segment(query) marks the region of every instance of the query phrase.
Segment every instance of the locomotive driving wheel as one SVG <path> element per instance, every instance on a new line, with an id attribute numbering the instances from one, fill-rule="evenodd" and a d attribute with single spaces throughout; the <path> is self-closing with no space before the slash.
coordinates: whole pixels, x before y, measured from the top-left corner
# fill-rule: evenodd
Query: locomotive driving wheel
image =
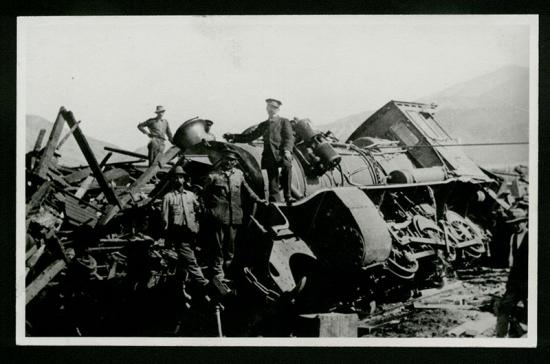
<path id="1" fill-rule="evenodd" d="M 413 253 L 408 247 L 402 248 L 398 248 L 394 246 L 387 261 L 387 269 L 392 273 L 398 277 L 407 280 L 413 279 L 415 275 L 419 268 L 419 264 L 418 260 L 414 257 Z"/>
<path id="2" fill-rule="evenodd" d="M 460 243 L 470 241 L 477 240 L 476 244 L 469 245 L 462 250 L 464 254 L 470 258 L 479 258 L 485 252 L 485 248 L 482 237 L 479 231 L 469 219 L 465 218 L 453 211 L 448 211 L 446 212 L 448 230 L 452 241 Z"/>

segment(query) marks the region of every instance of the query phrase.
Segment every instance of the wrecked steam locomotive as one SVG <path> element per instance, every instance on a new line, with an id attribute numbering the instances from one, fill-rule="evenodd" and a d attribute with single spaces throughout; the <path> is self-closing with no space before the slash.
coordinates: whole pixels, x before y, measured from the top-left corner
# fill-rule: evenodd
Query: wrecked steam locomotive
<path id="1" fill-rule="evenodd" d="M 283 323 L 274 312 L 284 312 L 285 316 L 306 312 L 373 312 L 377 302 L 406 299 L 423 287 L 440 284 L 454 267 L 477 263 L 501 249 L 492 238 L 498 223 L 498 209 L 510 207 L 496 195 L 501 179 L 479 167 L 467 157 L 435 119 L 433 105 L 391 101 L 366 120 L 344 143 L 328 132 L 315 131 L 307 119 L 293 119 L 296 141 L 293 160 L 292 193 L 297 200 L 294 204 L 273 203 L 268 206 L 244 206 L 249 213 L 238 239 L 233 271 L 233 293 L 214 299 L 226 305 L 225 322 L 251 322 L 244 331 L 234 330 L 235 335 L 266 334 L 265 326 Z M 134 164 L 98 163 L 71 112 L 61 108 L 47 146 L 27 154 L 27 320 L 29 333 L 42 333 L 47 325 L 39 312 L 61 306 L 66 310 L 62 315 L 70 327 L 87 328 L 85 335 L 163 334 L 158 332 L 144 332 L 134 317 L 148 315 L 145 303 L 167 298 L 156 291 L 154 300 L 143 295 L 149 288 L 169 285 L 175 273 L 172 253 L 158 245 L 159 199 L 167 189 L 170 170 L 181 164 L 192 177 L 192 182 L 199 194 L 202 179 L 228 151 L 238 154 L 240 167 L 256 193 L 263 195 L 267 186 L 259 165 L 262 147 L 259 143 L 245 144 L 205 141 L 202 119 L 191 120 L 181 125 L 174 137 L 174 145 L 150 168 L 139 168 Z M 51 162 L 64 120 L 68 123 L 89 164 L 86 168 L 66 169 Z M 91 312 L 90 304 L 101 313 L 101 324 L 82 321 L 77 312 Z M 105 325 L 122 311 L 128 316 L 124 330 Z M 172 302 L 175 312 L 184 307 Z M 144 159 L 134 153 L 112 150 Z M 159 182 L 149 183 L 154 176 Z"/>

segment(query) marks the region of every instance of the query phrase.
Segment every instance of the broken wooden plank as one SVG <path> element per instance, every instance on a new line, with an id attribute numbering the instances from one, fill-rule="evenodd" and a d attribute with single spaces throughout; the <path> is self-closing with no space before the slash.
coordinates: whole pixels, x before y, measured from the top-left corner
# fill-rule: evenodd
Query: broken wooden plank
<path id="1" fill-rule="evenodd" d="M 75 197 L 80 198 L 78 199 L 82 198 L 89 188 L 95 179 L 93 176 L 88 176 L 82 183 L 79 187 L 75 194 Z"/>
<path id="2" fill-rule="evenodd" d="M 68 222 L 77 226 L 85 225 L 89 225 L 91 227 L 95 227 L 99 218 L 101 215 L 101 210 L 90 204 L 72 195 L 68 194 L 67 193 L 65 201 L 65 214 Z"/>
<path id="3" fill-rule="evenodd" d="M 372 333 L 372 331 L 380 327 L 390 324 L 400 322 L 404 318 L 412 314 L 413 311 L 401 307 L 401 309 L 397 311 L 393 312 L 382 317 L 378 317 L 370 319 L 368 318 L 359 322 L 358 329 L 362 329 L 364 331 L 368 334 Z"/>
<path id="4" fill-rule="evenodd" d="M 121 168 L 112 168 L 103 173 L 106 181 L 109 183 L 113 182 L 117 185 L 126 185 L 130 182 L 130 178 L 129 174 L 125 169 Z M 97 188 L 98 186 L 97 182 L 92 184 L 91 189 Z"/>
<path id="5" fill-rule="evenodd" d="M 112 152 L 109 152 L 102 160 L 99 165 L 102 169 L 103 171 L 103 169 L 106 165 L 108 161 L 113 154 Z"/>
<path id="6" fill-rule="evenodd" d="M 55 261 L 42 272 L 40 274 L 37 278 L 26 287 L 26 295 L 25 293 L 26 305 L 33 300 L 48 284 L 58 273 L 65 268 L 66 264 L 64 260 L 60 259 Z"/>
<path id="7" fill-rule="evenodd" d="M 35 244 L 26 250 L 25 260 L 27 261 L 38 249 L 38 246 Z M 29 235 L 27 235 L 27 239 L 29 239 Z"/>
<path id="8" fill-rule="evenodd" d="M 471 310 L 475 308 L 476 307 L 471 305 L 465 304 L 429 304 L 417 302 L 416 301 L 413 305 L 414 309 L 434 309 L 455 310 Z"/>
<path id="9" fill-rule="evenodd" d="M 64 176 L 65 180 L 70 184 L 72 184 L 82 180 L 87 177 L 91 174 L 91 169 L 87 167 L 88 168 L 83 168 Z"/>
<path id="10" fill-rule="evenodd" d="M 36 264 L 40 258 L 43 254 L 45 250 L 45 246 L 43 243 L 32 255 L 31 254 L 27 260 L 26 258 L 26 267 L 30 269 L 29 270 L 33 268 Z"/>
<path id="11" fill-rule="evenodd" d="M 110 147 L 106 146 L 105 145 L 104 150 L 117 153 L 124 155 L 135 157 L 140 159 L 144 160 L 148 159 L 148 156 L 138 153 Z"/>
<path id="12" fill-rule="evenodd" d="M 47 176 L 51 178 L 50 179 L 58 183 L 64 187 L 66 188 L 70 186 L 63 177 L 63 176 L 54 170 L 55 169 L 50 168 L 47 172 Z"/>
<path id="13" fill-rule="evenodd" d="M 40 151 L 42 144 L 46 131 L 46 129 L 41 129 L 38 135 L 33 149 L 31 152 L 27 153 L 27 157 L 30 158 L 30 162 L 26 161 L 30 168 L 30 170 L 34 170 L 37 159 L 37 158 L 40 154 Z"/>
<path id="14" fill-rule="evenodd" d="M 476 336 L 488 330 L 496 325 L 496 316 L 490 313 L 485 312 L 481 312 L 479 316 L 476 320 L 471 320 L 464 323 L 452 329 L 447 334 L 451 336 L 457 337 L 461 335 L 472 336 Z"/>
<path id="15" fill-rule="evenodd" d="M 47 174 L 49 167 L 49 163 L 53 156 L 59 139 L 64 126 L 65 120 L 62 115 L 62 111 L 65 107 L 61 107 L 49 137 L 49 139 L 45 147 L 41 157 L 35 170 L 35 173 L 42 178 L 45 179 L 47 178 Z"/>
<path id="16" fill-rule="evenodd" d="M 58 144 L 56 148 L 56 150 L 59 150 L 68 139 L 70 136 L 78 126 L 79 125 L 81 121 L 78 121 L 76 124 L 71 127 L 69 131 L 61 140 Z"/>
<path id="17" fill-rule="evenodd" d="M 40 130 L 34 145 L 33 151 L 36 152 L 40 151 L 45 134 L 46 133 L 46 129 L 40 129 Z"/>
<path id="18" fill-rule="evenodd" d="M 158 162 L 151 165 L 145 171 L 129 188 L 126 194 L 120 198 L 120 204 L 116 205 L 112 204 L 107 210 L 99 222 L 100 225 L 106 225 L 126 204 L 132 200 L 132 194 L 139 192 L 139 189 L 153 178 L 162 166 L 177 156 L 180 150 L 177 146 L 173 146 L 169 149 L 158 158 Z"/>
<path id="19" fill-rule="evenodd" d="M 52 183 L 53 182 L 47 181 L 46 181 L 39 187 L 31 197 L 29 201 L 26 205 L 26 213 L 27 215 L 32 211 L 40 206 L 45 198 L 46 198 L 51 189 Z"/>
<path id="20" fill-rule="evenodd" d="M 110 187 L 105 179 L 93 152 L 86 138 L 82 132 L 81 128 L 77 127 L 74 131 L 73 134 L 91 169 L 102 190 L 110 204 L 121 206 L 120 202 Z M 72 112 L 62 108 L 60 112 L 63 116 L 71 128 L 77 123 Z"/>

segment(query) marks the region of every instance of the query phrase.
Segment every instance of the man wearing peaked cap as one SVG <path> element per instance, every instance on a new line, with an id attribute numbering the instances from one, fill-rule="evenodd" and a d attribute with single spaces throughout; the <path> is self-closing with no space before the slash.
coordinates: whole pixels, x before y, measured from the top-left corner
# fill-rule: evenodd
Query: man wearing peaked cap
<path id="1" fill-rule="evenodd" d="M 295 139 L 292 127 L 289 120 L 278 115 L 279 109 L 283 102 L 269 97 L 266 101 L 266 110 L 268 114 L 268 119 L 258 124 L 257 127 L 245 134 L 225 134 L 224 137 L 229 141 L 240 143 L 248 143 L 263 136 L 264 149 L 262 154 L 261 165 L 262 169 L 266 169 L 269 183 L 269 197 L 271 201 L 280 201 L 279 192 L 280 176 L 284 194 L 284 199 L 289 203 L 294 200 L 291 194 L 292 166 L 292 153 Z M 279 168 L 281 168 L 281 173 L 279 176 Z"/>
<path id="2" fill-rule="evenodd" d="M 206 119 L 204 120 L 204 124 L 206 135 L 204 139 L 207 141 L 216 141 L 215 135 L 210 132 L 212 126 L 214 122 L 212 120 Z"/>
<path id="3" fill-rule="evenodd" d="M 156 117 L 148 119 L 137 126 L 139 130 L 150 138 L 150 142 L 148 144 L 148 154 L 149 166 L 151 166 L 159 154 L 164 152 L 166 138 L 172 143 L 174 139 L 167 120 L 163 118 L 163 116 L 166 110 L 162 105 L 157 106 L 155 111 Z"/>
<path id="4" fill-rule="evenodd" d="M 278 100 L 271 98 L 269 98 L 265 100 L 267 104 L 271 105 L 277 108 L 281 108 L 279 107 L 282 106 L 282 102 Z"/>
<path id="5" fill-rule="evenodd" d="M 198 217 L 197 218 L 199 206 L 198 197 L 192 192 L 184 189 L 185 179 L 187 175 L 181 166 L 177 166 L 174 170 L 173 175 L 173 182 L 171 191 L 166 194 L 163 199 L 162 215 L 162 219 L 167 242 L 176 249 L 178 256 L 178 272 L 182 278 L 184 278 L 182 273 L 187 272 L 189 279 L 193 285 L 204 293 L 209 282 L 205 277 L 197 262 L 193 248 L 199 228 Z"/>

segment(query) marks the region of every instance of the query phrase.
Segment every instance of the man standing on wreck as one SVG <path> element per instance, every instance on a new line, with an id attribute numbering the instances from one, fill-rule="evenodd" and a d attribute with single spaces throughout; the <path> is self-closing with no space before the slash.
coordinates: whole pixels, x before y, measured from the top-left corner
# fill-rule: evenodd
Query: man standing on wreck
<path id="1" fill-rule="evenodd" d="M 256 128 L 249 132 L 244 134 L 224 134 L 224 138 L 230 142 L 247 143 L 263 136 L 264 149 L 262 154 L 261 165 L 262 169 L 266 169 L 269 182 L 269 197 L 270 201 L 279 201 L 279 167 L 281 167 L 281 172 L 282 184 L 285 200 L 288 204 L 294 201 L 291 195 L 292 165 L 292 152 L 294 145 L 294 136 L 292 127 L 289 120 L 278 115 L 279 109 L 282 104 L 279 100 L 270 98 L 265 100 L 267 104 L 266 109 L 268 115 L 268 119 L 260 123 Z"/>
<path id="2" fill-rule="evenodd" d="M 162 219 L 166 240 L 169 246 L 174 247 L 178 255 L 180 273 L 187 272 L 188 277 L 193 289 L 199 293 L 205 293 L 209 282 L 205 277 L 196 259 L 193 246 L 196 244 L 196 237 L 199 230 L 199 225 L 197 216 L 200 205 L 197 196 L 192 192 L 185 189 L 185 182 L 187 175 L 181 166 L 177 166 L 175 169 L 172 182 L 172 189 L 163 197 Z"/>
<path id="3" fill-rule="evenodd" d="M 152 165 L 158 155 L 164 152 L 166 138 L 172 143 L 174 139 L 167 120 L 163 118 L 165 110 L 164 107 L 160 105 L 156 107 L 156 112 L 157 116 L 149 119 L 141 123 L 137 126 L 140 131 L 150 137 L 150 141 L 148 145 L 148 154 L 149 166 Z"/>

